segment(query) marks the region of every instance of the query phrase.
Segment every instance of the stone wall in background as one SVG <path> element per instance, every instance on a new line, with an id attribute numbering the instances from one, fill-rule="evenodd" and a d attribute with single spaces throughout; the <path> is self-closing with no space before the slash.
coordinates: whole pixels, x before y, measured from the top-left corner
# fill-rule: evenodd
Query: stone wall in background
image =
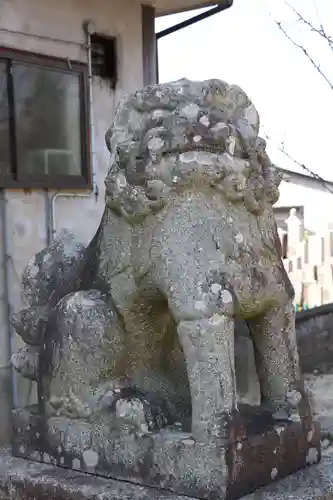
<path id="1" fill-rule="evenodd" d="M 304 374 L 317 376 L 329 374 L 333 372 L 333 304 L 328 304 L 309 310 L 296 313 L 296 330 L 300 359 L 300 364 Z M 238 392 L 242 401 L 255 403 L 259 401 L 259 391 L 256 373 L 254 363 L 254 352 L 252 342 L 250 339 L 248 329 L 245 322 L 239 322 L 236 327 L 236 347 L 235 351 Z"/>
<path id="2" fill-rule="evenodd" d="M 301 366 L 304 373 L 312 373 L 317 371 L 321 373 L 329 373 L 333 368 L 333 304 L 327 304 L 307 311 L 303 311 L 296 314 L 297 337 L 300 355 Z"/>

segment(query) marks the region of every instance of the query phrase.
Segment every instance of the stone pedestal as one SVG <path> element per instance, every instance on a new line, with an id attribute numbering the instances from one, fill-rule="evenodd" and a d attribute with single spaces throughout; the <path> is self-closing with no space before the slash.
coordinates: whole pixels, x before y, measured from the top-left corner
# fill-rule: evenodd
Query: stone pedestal
<path id="1" fill-rule="evenodd" d="M 189 497 L 180 496 L 153 488 L 145 487 L 120 481 L 93 476 L 75 471 L 62 469 L 50 464 L 43 464 L 13 457 L 8 449 L 0 449 L 0 500 L 62 500 L 89 500 L 93 499 L 108 500 L 189 500 Z M 244 500 L 298 500 L 333 499 L 333 458 L 325 458 L 318 464 L 296 473 L 283 480 L 275 482 L 267 487 L 261 489 L 254 493 L 243 498 Z"/>
<path id="2" fill-rule="evenodd" d="M 307 466 L 318 462 L 320 458 L 320 438 L 319 425 L 307 418 L 299 422 L 273 420 L 272 416 L 255 407 L 243 406 L 241 412 L 235 413 L 225 424 L 225 435 L 205 443 L 196 443 L 190 433 L 176 427 L 168 427 L 158 432 L 147 433 L 140 436 L 120 431 L 109 440 L 103 440 L 103 429 L 88 422 L 76 422 L 63 417 L 57 418 L 47 426 L 36 410 L 15 410 L 13 415 L 14 435 L 13 452 L 15 456 L 42 462 L 110 478 L 125 480 L 137 484 L 204 499 L 227 499 L 234 500 L 261 487 Z"/>

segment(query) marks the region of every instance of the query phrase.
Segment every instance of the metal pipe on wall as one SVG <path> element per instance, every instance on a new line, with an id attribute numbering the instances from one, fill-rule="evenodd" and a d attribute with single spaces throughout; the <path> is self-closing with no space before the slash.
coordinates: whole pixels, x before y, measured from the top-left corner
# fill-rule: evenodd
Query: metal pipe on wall
<path id="1" fill-rule="evenodd" d="M 89 98 L 90 142 L 90 155 L 91 177 L 91 189 L 88 193 L 75 194 L 67 192 L 57 192 L 51 197 L 49 209 L 49 220 L 51 228 L 52 240 L 56 235 L 56 222 L 55 203 L 57 199 L 62 197 L 73 198 L 89 198 L 92 196 L 98 197 L 97 172 L 95 142 L 95 127 L 93 107 L 93 83 L 92 64 L 91 35 L 95 32 L 93 21 L 87 20 L 83 22 L 83 27 L 86 37 L 86 43 L 88 66 L 88 88 Z"/>
<path id="2" fill-rule="evenodd" d="M 10 438 L 11 420 L 11 411 L 16 405 L 17 400 L 16 393 L 16 387 L 13 369 L 11 364 L 12 348 L 12 342 L 13 340 L 10 319 L 11 310 L 9 292 L 9 265 L 10 259 L 8 251 L 7 211 L 6 206 L 7 202 L 4 189 L 0 189 L 0 214 L 2 254 L 3 266 L 2 265 L 3 277 L 3 289 L 2 300 L 5 319 L 4 328 L 0 337 L 0 390 L 3 398 L 1 402 L 0 409 L 1 422 L 0 431 L 0 444 L 7 444 Z"/>
<path id="3" fill-rule="evenodd" d="M 48 188 L 44 190 L 45 210 L 45 217 L 46 237 L 46 244 L 47 248 L 52 242 L 52 235 L 53 237 L 52 230 L 52 221 L 50 215 L 51 217 L 51 206 Z"/>

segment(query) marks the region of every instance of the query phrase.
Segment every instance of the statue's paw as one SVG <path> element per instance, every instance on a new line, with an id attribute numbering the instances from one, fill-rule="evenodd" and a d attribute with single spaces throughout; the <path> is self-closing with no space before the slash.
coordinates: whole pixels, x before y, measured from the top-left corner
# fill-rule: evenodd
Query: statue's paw
<path id="1" fill-rule="evenodd" d="M 25 343 L 34 346 L 40 345 L 44 336 L 46 329 L 48 318 L 46 307 L 32 307 L 27 309 L 22 310 L 18 313 L 11 315 L 10 320 L 12 326 Z"/>
<path id="2" fill-rule="evenodd" d="M 38 379 L 39 357 L 39 347 L 26 345 L 11 357 L 11 362 L 16 371 L 23 377 L 30 380 L 37 381 Z"/>
<path id="3" fill-rule="evenodd" d="M 127 388 L 115 389 L 107 392 L 102 399 L 101 403 L 104 410 L 109 412 L 114 415 L 115 421 L 122 421 L 135 429 L 139 433 L 145 433 L 161 429 L 174 423 L 173 419 L 166 403 L 163 399 L 153 394 L 141 390 L 134 387 L 125 387 Z"/>

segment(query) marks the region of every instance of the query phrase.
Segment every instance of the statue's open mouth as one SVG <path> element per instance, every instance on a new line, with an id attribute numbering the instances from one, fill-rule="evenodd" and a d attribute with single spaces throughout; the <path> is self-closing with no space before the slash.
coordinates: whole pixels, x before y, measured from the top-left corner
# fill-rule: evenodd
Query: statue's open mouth
<path id="1" fill-rule="evenodd" d="M 227 151 L 223 143 L 215 143 L 209 144 L 205 144 L 189 144 L 182 147 L 172 148 L 162 152 L 163 157 L 171 155 L 187 153 L 188 152 L 204 152 L 217 154 L 221 154 Z"/>
<path id="2" fill-rule="evenodd" d="M 126 172 L 126 177 L 129 184 L 142 186 L 144 187 L 147 181 L 158 178 L 162 171 L 159 170 L 160 164 L 166 161 L 170 158 L 171 162 L 177 162 L 189 164 L 202 164 L 203 168 L 211 168 L 214 162 L 216 169 L 215 176 L 211 170 L 204 171 L 200 169 L 198 170 L 204 182 L 206 182 L 207 177 L 211 177 L 216 182 L 222 181 L 226 175 L 225 167 L 228 168 L 228 160 L 225 166 L 226 159 L 221 156 L 227 154 L 232 156 L 224 142 L 218 142 L 195 144 L 187 144 L 183 146 L 178 146 L 174 148 L 170 148 L 155 153 L 155 157 L 150 158 L 150 162 L 147 164 L 143 156 L 136 157 L 137 162 L 134 170 Z M 182 170 L 183 181 L 186 177 L 195 175 L 195 167 L 187 171 Z M 244 169 L 244 176 L 250 176 L 250 170 Z M 245 160 L 249 158 L 244 155 L 241 159 L 238 156 L 238 160 Z M 204 153 L 201 157 L 195 153 Z M 213 162 L 211 155 L 215 155 L 215 159 Z"/>

